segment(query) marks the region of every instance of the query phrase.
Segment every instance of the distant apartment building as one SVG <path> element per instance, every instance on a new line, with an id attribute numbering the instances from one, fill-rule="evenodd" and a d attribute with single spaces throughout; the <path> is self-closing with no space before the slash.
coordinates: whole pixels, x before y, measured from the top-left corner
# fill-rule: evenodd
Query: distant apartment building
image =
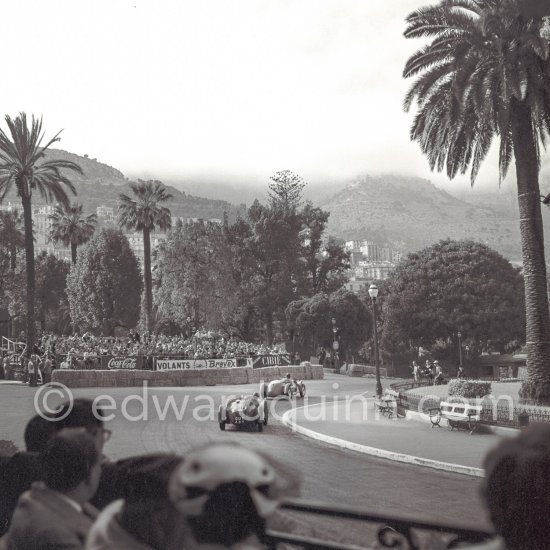
<path id="1" fill-rule="evenodd" d="M 115 210 L 113 207 L 110 207 L 103 205 L 96 207 L 96 213 L 98 220 L 98 225 L 105 227 L 113 227 L 117 225 L 117 220 Z"/>
<path id="2" fill-rule="evenodd" d="M 357 292 L 368 287 L 373 280 L 385 280 L 394 269 L 402 257 L 402 253 L 387 246 L 379 246 L 374 242 L 366 240 L 354 240 L 345 242 L 345 248 L 350 253 L 351 273 L 350 281 L 346 284 L 346 288 L 353 292 Z"/>
<path id="3" fill-rule="evenodd" d="M 360 248 L 360 252 L 362 253 L 364 258 L 370 261 L 378 261 L 379 257 L 377 244 L 373 242 L 365 241 Z"/>
<path id="4" fill-rule="evenodd" d="M 140 264 L 140 267 L 143 268 L 144 258 L 144 247 L 143 234 L 138 232 L 124 234 L 129 241 L 130 247 L 136 256 Z M 151 251 L 155 250 L 160 244 L 166 240 L 166 234 L 162 233 L 154 233 L 150 235 L 151 245 Z"/>

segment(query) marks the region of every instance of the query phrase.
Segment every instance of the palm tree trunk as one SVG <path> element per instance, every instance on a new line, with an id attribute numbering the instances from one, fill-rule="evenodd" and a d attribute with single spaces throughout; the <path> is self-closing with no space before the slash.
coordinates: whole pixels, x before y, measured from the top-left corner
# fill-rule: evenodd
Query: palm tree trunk
<path id="1" fill-rule="evenodd" d="M 22 197 L 22 201 L 24 220 L 26 263 L 26 284 L 27 282 L 26 295 L 27 308 L 26 315 L 26 355 L 30 359 L 36 339 L 35 316 L 35 269 L 34 248 L 31 197 Z"/>
<path id="2" fill-rule="evenodd" d="M 528 104 L 515 100 L 511 108 L 512 131 L 516 168 L 523 264 L 523 271 L 525 283 L 527 377 L 521 388 L 520 396 L 524 399 L 544 404 L 550 404 L 550 324 L 544 244 L 543 225 L 541 211 L 537 156 L 535 136 L 532 125 L 532 113 Z"/>
<path id="3" fill-rule="evenodd" d="M 147 332 L 151 332 L 152 328 L 152 286 L 151 263 L 150 228 L 143 228 L 144 254 L 144 274 L 145 296 L 145 323 Z"/>
<path id="4" fill-rule="evenodd" d="M 71 243 L 71 256 L 72 264 L 75 265 L 77 260 L 77 246 L 75 243 Z"/>
<path id="5" fill-rule="evenodd" d="M 11 245 L 10 248 L 10 267 L 13 272 L 16 268 L 17 260 L 17 250 L 15 245 Z"/>

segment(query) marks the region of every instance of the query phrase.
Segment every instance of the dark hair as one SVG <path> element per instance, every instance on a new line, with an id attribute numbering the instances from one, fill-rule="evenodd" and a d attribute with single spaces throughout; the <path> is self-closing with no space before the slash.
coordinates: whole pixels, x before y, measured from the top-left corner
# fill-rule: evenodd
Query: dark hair
<path id="1" fill-rule="evenodd" d="M 220 485 L 210 493 L 209 497 L 200 516 L 187 518 L 197 542 L 203 544 L 218 544 L 229 546 L 244 540 L 252 534 L 257 535 L 262 541 L 264 537 L 266 521 L 259 515 L 251 496 L 249 487 L 243 482 L 228 482 Z M 195 490 L 187 488 L 189 493 L 193 496 L 200 496 L 200 491 L 195 495 Z"/>
<path id="2" fill-rule="evenodd" d="M 103 427 L 103 410 L 94 406 L 93 400 L 85 398 L 77 398 L 70 402 L 66 402 L 62 404 L 60 410 L 56 412 L 56 417 L 62 419 L 56 422 L 58 430 L 69 428 L 84 428 L 93 433 Z"/>
<path id="3" fill-rule="evenodd" d="M 49 440 L 57 431 L 56 423 L 49 419 L 37 414 L 30 419 L 26 426 L 24 433 L 24 439 L 27 452 L 42 452 L 45 448 Z"/>
<path id="4" fill-rule="evenodd" d="M 505 440 L 488 454 L 484 464 L 486 476 L 482 489 L 482 494 L 487 504 L 490 516 L 497 532 L 503 537 L 508 550 L 519 550 L 525 548 L 545 548 L 548 544 L 548 513 L 550 509 L 550 424 L 534 424 L 514 438 Z"/>
<path id="5" fill-rule="evenodd" d="M 88 479 L 92 468 L 98 461 L 100 457 L 93 438 L 85 429 L 73 429 L 63 430 L 51 438 L 41 457 L 44 481 L 47 487 L 55 491 L 66 492 L 77 487 L 82 482 Z"/>

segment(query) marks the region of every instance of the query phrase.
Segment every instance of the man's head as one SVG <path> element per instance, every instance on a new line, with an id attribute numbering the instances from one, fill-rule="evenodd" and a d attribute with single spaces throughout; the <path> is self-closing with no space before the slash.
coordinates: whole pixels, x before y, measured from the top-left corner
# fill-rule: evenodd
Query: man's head
<path id="1" fill-rule="evenodd" d="M 27 452 L 42 452 L 45 448 L 49 440 L 57 431 L 56 423 L 37 414 L 27 423 L 24 433 L 24 438 Z"/>
<path id="2" fill-rule="evenodd" d="M 291 374 L 289 373 L 288 372 L 285 376 L 286 379 L 289 380 L 291 379 Z"/>
<path id="3" fill-rule="evenodd" d="M 69 428 L 84 428 L 94 438 L 97 448 L 101 452 L 104 444 L 110 435 L 110 431 L 104 429 L 103 412 L 100 408 L 95 407 L 92 400 L 84 398 L 78 398 L 73 400 L 72 404 L 69 402 L 64 403 L 56 413 L 55 416 L 62 419 L 56 423 L 58 430 Z"/>
<path id="4" fill-rule="evenodd" d="M 497 531 L 504 539 L 508 550 L 519 550 L 525 548 L 545 548 L 548 544 L 548 512 L 550 508 L 550 424 L 534 424 L 514 438 L 505 440 L 487 455 L 484 465 L 486 473 L 485 481 L 482 487 L 482 494 L 487 504 L 492 521 Z"/>
<path id="5" fill-rule="evenodd" d="M 83 428 L 63 429 L 51 438 L 41 456 L 41 462 L 43 473 L 43 479 L 47 487 L 60 493 L 73 495 L 76 500 L 82 503 L 92 498 L 97 489 L 101 473 L 100 455 L 93 437 Z"/>

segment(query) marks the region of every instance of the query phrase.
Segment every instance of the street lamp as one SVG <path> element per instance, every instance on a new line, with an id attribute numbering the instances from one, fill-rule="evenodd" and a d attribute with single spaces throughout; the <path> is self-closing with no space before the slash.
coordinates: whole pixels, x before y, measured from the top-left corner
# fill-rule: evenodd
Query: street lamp
<path id="1" fill-rule="evenodd" d="M 376 394 L 379 399 L 382 395 L 382 387 L 380 379 L 380 374 L 379 357 L 378 348 L 377 325 L 377 314 L 376 301 L 378 294 L 378 288 L 375 284 L 371 284 L 368 290 L 369 295 L 371 299 L 373 306 L 373 329 L 374 349 L 375 359 L 376 381 Z"/>
<path id="2" fill-rule="evenodd" d="M 338 364 L 338 354 L 339 344 L 337 339 L 337 335 L 338 329 L 336 326 L 336 320 L 333 316 L 332 320 L 333 342 L 333 347 L 334 367 L 337 371 L 339 367 Z"/>
<path id="3" fill-rule="evenodd" d="M 458 339 L 459 351 L 459 368 L 462 368 L 462 352 L 461 339 L 462 335 L 461 332 L 458 332 L 457 335 Z"/>

